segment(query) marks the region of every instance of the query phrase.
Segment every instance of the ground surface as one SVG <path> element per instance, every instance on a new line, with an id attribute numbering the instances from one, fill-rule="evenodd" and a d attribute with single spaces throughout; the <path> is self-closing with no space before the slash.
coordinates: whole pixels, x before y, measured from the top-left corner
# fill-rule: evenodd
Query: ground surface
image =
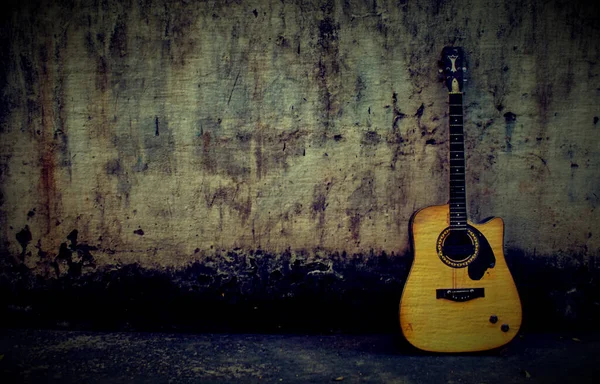
<path id="1" fill-rule="evenodd" d="M 0 367 L 4 383 L 15 382 L 40 383 L 166 383 L 175 382 L 190 383 L 271 382 L 322 383 L 329 382 L 362 383 L 592 383 L 599 373 L 600 334 L 526 334 L 519 337 L 507 347 L 490 353 L 467 355 L 435 355 L 422 353 L 413 349 L 398 335 L 311 335 L 217 334 L 113 333 L 42 330 L 5 330 L 0 330 Z"/>

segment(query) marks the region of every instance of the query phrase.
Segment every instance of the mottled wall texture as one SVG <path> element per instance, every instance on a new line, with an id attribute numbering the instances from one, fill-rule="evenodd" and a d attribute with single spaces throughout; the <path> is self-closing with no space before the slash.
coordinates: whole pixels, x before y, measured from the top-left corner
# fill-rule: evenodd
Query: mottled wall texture
<path id="1" fill-rule="evenodd" d="M 260 1 L 66 0 L 10 2 L 1 18 L 0 215 L 2 314 L 12 318 L 65 320 L 94 317 L 100 311 L 112 319 L 188 319 L 191 325 L 215 319 L 215 313 L 243 313 L 245 318 L 285 325 L 295 317 L 321 324 L 350 309 L 374 314 L 363 323 L 395 325 L 397 304 L 411 260 L 408 221 L 417 208 L 448 201 L 447 93 L 437 71 L 441 51 L 446 44 L 463 46 L 469 63 L 465 99 L 469 215 L 475 222 L 492 215 L 505 218 L 507 255 L 523 297 L 527 321 L 551 314 L 554 320 L 588 324 L 600 317 L 597 259 L 600 255 L 600 139 L 600 7 L 584 0 L 464 1 L 422 0 L 264 0 Z M 209 312 L 190 319 L 184 308 L 203 307 Z"/>

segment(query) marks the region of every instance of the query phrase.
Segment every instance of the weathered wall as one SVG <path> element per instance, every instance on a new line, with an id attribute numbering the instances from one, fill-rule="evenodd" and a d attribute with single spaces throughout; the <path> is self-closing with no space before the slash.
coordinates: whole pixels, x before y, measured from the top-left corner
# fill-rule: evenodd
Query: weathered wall
<path id="1" fill-rule="evenodd" d="M 438 77 L 437 62 L 443 45 L 463 45 L 470 66 L 466 94 L 469 212 L 474 221 L 493 215 L 506 219 L 506 247 L 531 263 L 531 269 L 516 265 L 525 296 L 540 282 L 525 279 L 537 266 L 566 267 L 593 276 L 599 251 L 600 156 L 598 134 L 600 107 L 600 54 L 599 7 L 583 1 L 325 1 L 228 1 L 106 0 L 72 1 L 14 4 L 2 25 L 1 193 L 0 206 L 1 240 L 6 287 L 12 294 L 59 281 L 107 280 L 126 265 L 155 273 L 168 272 L 171 283 L 180 271 L 188 277 L 175 285 L 193 290 L 236 291 L 240 297 L 253 292 L 261 299 L 298 294 L 301 279 L 324 275 L 345 294 L 349 284 L 374 283 L 364 289 L 399 296 L 409 259 L 408 221 L 415 209 L 447 201 L 446 92 Z M 573 307 L 564 296 L 575 284 L 562 277 L 561 315 L 572 316 Z M 13 298 L 28 309 L 27 299 Z M 586 306 L 597 299 L 585 296 Z"/>

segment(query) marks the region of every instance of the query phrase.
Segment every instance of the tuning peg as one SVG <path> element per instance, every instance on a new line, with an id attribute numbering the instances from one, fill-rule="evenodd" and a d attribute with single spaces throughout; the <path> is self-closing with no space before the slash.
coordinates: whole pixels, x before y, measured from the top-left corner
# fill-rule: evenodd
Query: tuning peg
<path id="1" fill-rule="evenodd" d="M 467 71 L 467 67 L 463 67 L 462 69 L 464 73 L 465 72 Z"/>

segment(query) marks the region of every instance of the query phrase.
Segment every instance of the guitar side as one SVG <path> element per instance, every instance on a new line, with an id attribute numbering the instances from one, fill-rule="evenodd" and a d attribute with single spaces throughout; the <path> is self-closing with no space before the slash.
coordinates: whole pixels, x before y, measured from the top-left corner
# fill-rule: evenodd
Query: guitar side
<path id="1" fill-rule="evenodd" d="M 495 218 L 479 224 L 469 223 L 487 239 L 495 258 L 494 268 L 488 268 L 481 279 L 475 281 L 469 277 L 467 268 L 452 268 L 443 263 L 438 256 L 436 246 L 439 235 L 449 224 L 449 204 L 429 207 L 417 211 L 411 220 L 411 229 L 414 260 L 402 294 L 400 305 L 400 325 L 405 338 L 414 346 L 423 350 L 435 352 L 470 352 L 487 350 L 499 347 L 507 343 L 515 337 L 521 325 L 522 312 L 518 293 L 504 257 L 503 248 L 504 225 L 502 219 Z M 465 301 L 454 301 L 436 297 L 436 290 L 452 287 L 466 289 L 484 289 L 484 296 Z"/>

